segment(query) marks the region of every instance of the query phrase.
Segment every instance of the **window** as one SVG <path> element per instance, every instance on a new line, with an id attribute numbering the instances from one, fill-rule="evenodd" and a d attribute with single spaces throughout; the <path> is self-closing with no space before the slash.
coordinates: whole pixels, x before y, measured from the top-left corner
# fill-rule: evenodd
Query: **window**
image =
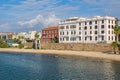
<path id="1" fill-rule="evenodd" d="M 63 34 L 64 36 L 64 31 Z"/>
<path id="2" fill-rule="evenodd" d="M 109 22 L 110 24 L 110 19 Z"/>
<path id="3" fill-rule="evenodd" d="M 76 34 L 76 31 L 74 31 L 74 34 Z"/>
<path id="4" fill-rule="evenodd" d="M 90 20 L 89 25 L 92 25 L 92 21 L 91 22 Z"/>
<path id="5" fill-rule="evenodd" d="M 95 24 L 97 24 L 97 21 L 95 21 Z"/>
<path id="6" fill-rule="evenodd" d="M 66 29 L 69 29 L 69 26 L 66 26 Z"/>
<path id="7" fill-rule="evenodd" d="M 102 40 L 104 40 L 104 36 L 102 36 Z"/>
<path id="8" fill-rule="evenodd" d="M 87 40 L 87 37 L 85 37 L 85 40 Z"/>
<path id="9" fill-rule="evenodd" d="M 68 30 L 67 32 L 67 36 L 69 34 Z"/>
<path id="10" fill-rule="evenodd" d="M 85 30 L 85 35 L 87 35 L 87 32 Z"/>
<path id="11" fill-rule="evenodd" d="M 62 35 L 62 32 L 60 32 L 60 35 Z"/>
<path id="12" fill-rule="evenodd" d="M 104 25 L 101 25 L 101 29 L 104 29 Z"/>
<path id="13" fill-rule="evenodd" d="M 76 28 L 76 25 L 72 25 L 71 24 L 70 29 L 72 29 Z"/>
<path id="14" fill-rule="evenodd" d="M 113 41 L 113 37 L 112 35 L 112 39 Z"/>
<path id="15" fill-rule="evenodd" d="M 115 21 L 115 24 L 117 24 L 117 21 Z"/>
<path id="16" fill-rule="evenodd" d="M 104 23 L 104 20 L 102 20 L 102 23 Z"/>
<path id="17" fill-rule="evenodd" d="M 61 26 L 60 29 L 64 29 L 64 26 Z"/>
<path id="18" fill-rule="evenodd" d="M 79 41 L 81 41 L 81 37 L 79 37 Z"/>
<path id="19" fill-rule="evenodd" d="M 114 31 L 112 31 L 112 34 L 114 34 Z"/>
<path id="20" fill-rule="evenodd" d="M 90 36 L 90 40 L 92 40 L 92 36 Z"/>
<path id="21" fill-rule="evenodd" d="M 73 34 L 73 31 L 71 31 L 71 34 Z"/>
<path id="22" fill-rule="evenodd" d="M 81 35 L 81 32 L 79 32 L 79 35 Z"/>
<path id="23" fill-rule="evenodd" d="M 113 25 L 113 21 L 112 19 L 112 23 Z"/>
<path id="24" fill-rule="evenodd" d="M 108 25 L 109 30 L 110 29 L 110 25 Z"/>
<path id="25" fill-rule="evenodd" d="M 95 26 L 95 29 L 97 29 L 97 26 Z"/>
<path id="26" fill-rule="evenodd" d="M 97 40 L 97 36 L 96 35 L 95 40 Z"/>
<path id="27" fill-rule="evenodd" d="M 60 38 L 60 41 L 62 41 L 62 38 Z"/>
<path id="28" fill-rule="evenodd" d="M 85 26 L 84 29 L 85 31 L 87 28 L 87 26 Z"/>
<path id="29" fill-rule="evenodd" d="M 66 41 L 69 41 L 69 37 L 66 37 Z"/>
<path id="30" fill-rule="evenodd" d="M 90 26 L 90 29 L 92 29 L 92 26 Z"/>
<path id="31" fill-rule="evenodd" d="M 79 25 L 81 25 L 81 22 L 79 22 Z"/>
<path id="32" fill-rule="evenodd" d="M 63 40 L 64 42 L 64 37 Z"/>
<path id="33" fill-rule="evenodd" d="M 104 30 L 103 31 L 102 29 L 101 34 L 104 34 Z"/>
<path id="34" fill-rule="evenodd" d="M 97 34 L 97 31 L 95 31 L 95 34 Z"/>
<path id="35" fill-rule="evenodd" d="M 70 40 L 72 41 L 76 41 L 76 37 L 71 37 Z"/>
<path id="36" fill-rule="evenodd" d="M 109 35 L 108 40 L 110 40 L 110 36 Z"/>
<path id="37" fill-rule="evenodd" d="M 110 34 L 110 30 L 109 29 L 108 34 Z"/>
<path id="38" fill-rule="evenodd" d="M 92 31 L 90 31 L 90 34 L 92 34 Z"/>
<path id="39" fill-rule="evenodd" d="M 87 25 L 87 22 L 85 22 L 85 25 Z"/>
<path id="40" fill-rule="evenodd" d="M 81 30 L 81 27 L 79 27 L 79 30 Z"/>
<path id="41" fill-rule="evenodd" d="M 112 24 L 112 28 L 113 30 L 113 26 Z"/>

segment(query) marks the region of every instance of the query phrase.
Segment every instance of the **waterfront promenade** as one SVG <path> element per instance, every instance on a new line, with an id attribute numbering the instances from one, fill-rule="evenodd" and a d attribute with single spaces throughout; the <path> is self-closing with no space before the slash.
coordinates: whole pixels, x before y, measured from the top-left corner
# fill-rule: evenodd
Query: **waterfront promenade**
<path id="1" fill-rule="evenodd" d="M 86 51 L 76 51 L 62 50 L 42 50 L 28 49 L 24 49 L 10 48 L 0 48 L 0 52 L 21 52 L 32 53 L 47 54 L 55 54 L 60 55 L 64 55 L 68 56 L 66 55 L 71 56 L 80 56 L 87 57 L 96 58 L 105 59 L 117 61 L 120 61 L 120 55 L 114 54 L 107 52 L 100 52 Z"/>

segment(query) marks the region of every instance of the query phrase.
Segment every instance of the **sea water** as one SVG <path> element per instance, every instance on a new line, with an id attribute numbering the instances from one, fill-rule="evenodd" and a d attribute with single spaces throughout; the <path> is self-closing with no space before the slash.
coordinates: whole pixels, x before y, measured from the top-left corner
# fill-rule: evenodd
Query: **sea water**
<path id="1" fill-rule="evenodd" d="M 120 62 L 108 60 L 104 60 L 92 58 L 88 58 L 76 56 L 67 56 L 43 54 L 22 53 L 6 53 L 0 52 L 0 80 L 120 80 Z"/>

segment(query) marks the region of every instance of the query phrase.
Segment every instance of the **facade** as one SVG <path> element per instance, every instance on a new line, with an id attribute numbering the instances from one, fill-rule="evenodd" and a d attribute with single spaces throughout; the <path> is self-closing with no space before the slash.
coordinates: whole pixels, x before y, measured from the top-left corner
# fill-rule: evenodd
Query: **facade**
<path id="1" fill-rule="evenodd" d="M 15 34 L 12 32 L 0 32 L 0 39 L 12 39 L 12 36 Z"/>
<path id="2" fill-rule="evenodd" d="M 35 38 L 35 34 L 38 33 L 39 34 L 39 38 L 41 38 L 41 33 L 36 31 L 30 31 L 28 32 L 21 32 L 17 34 L 13 35 L 12 39 L 16 39 L 14 38 L 19 39 L 19 38 L 22 39 L 22 38 L 25 39 L 34 40 Z"/>
<path id="3" fill-rule="evenodd" d="M 60 22 L 59 23 L 59 43 L 113 43 L 111 42 L 115 41 L 115 36 L 113 28 L 115 24 L 118 24 L 118 19 L 113 17 L 106 16 L 104 17 L 96 16 L 93 18 L 81 18 L 73 17 Z"/>
<path id="4" fill-rule="evenodd" d="M 58 34 L 59 34 L 58 29 L 60 27 L 56 26 L 50 26 L 50 27 L 42 29 L 42 42 L 44 43 L 48 43 L 52 42 L 53 38 L 56 44 L 57 42 L 58 44 L 58 37 L 59 39 Z"/>

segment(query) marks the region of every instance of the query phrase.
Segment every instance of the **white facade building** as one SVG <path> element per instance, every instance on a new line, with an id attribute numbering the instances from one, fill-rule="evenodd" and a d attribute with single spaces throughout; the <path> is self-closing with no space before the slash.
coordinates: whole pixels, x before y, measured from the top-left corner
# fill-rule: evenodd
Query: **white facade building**
<path id="1" fill-rule="evenodd" d="M 38 33 L 39 34 L 39 38 L 41 38 L 41 33 L 36 31 L 31 31 L 27 32 L 21 32 L 17 34 L 13 35 L 12 39 L 16 38 L 17 39 L 21 38 L 22 40 L 22 38 L 25 39 L 25 38 L 30 40 L 34 40 L 35 38 L 35 34 Z"/>
<path id="2" fill-rule="evenodd" d="M 114 17 L 105 16 L 105 17 L 96 16 L 93 18 L 81 18 L 73 17 L 63 21 L 59 22 L 59 42 L 62 43 L 113 43 L 111 42 L 115 41 L 115 36 L 113 28 L 115 24 L 118 24 L 118 19 Z"/>

